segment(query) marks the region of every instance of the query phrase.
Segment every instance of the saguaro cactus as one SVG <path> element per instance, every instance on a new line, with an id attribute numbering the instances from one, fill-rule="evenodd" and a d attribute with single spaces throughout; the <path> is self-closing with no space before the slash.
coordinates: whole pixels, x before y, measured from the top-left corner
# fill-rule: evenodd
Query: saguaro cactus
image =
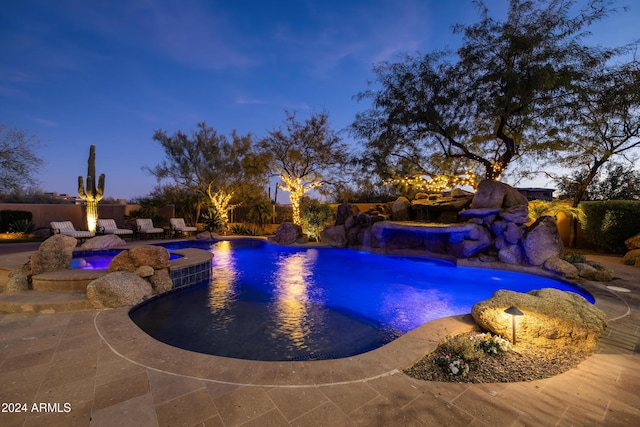
<path id="1" fill-rule="evenodd" d="M 83 176 L 78 176 L 78 194 L 80 198 L 86 201 L 87 226 L 89 231 L 95 232 L 96 230 L 98 217 L 98 202 L 103 199 L 104 191 L 105 175 L 101 174 L 98 179 L 98 183 L 97 188 L 95 179 L 96 175 L 95 158 L 95 145 L 90 145 L 90 153 L 88 161 L 87 183 L 85 191 Z"/>

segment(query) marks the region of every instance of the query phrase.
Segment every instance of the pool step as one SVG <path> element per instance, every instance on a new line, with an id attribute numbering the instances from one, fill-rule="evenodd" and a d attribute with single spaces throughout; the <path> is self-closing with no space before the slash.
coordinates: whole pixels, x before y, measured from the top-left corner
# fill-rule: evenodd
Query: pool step
<path id="1" fill-rule="evenodd" d="M 87 285 L 92 281 L 107 274 L 107 270 L 90 270 L 69 269 L 52 272 L 44 273 L 32 277 L 32 288 L 37 291 L 44 292 L 86 292 Z"/>
<path id="2" fill-rule="evenodd" d="M 28 290 L 14 293 L 0 293 L 0 312 L 11 313 L 49 313 L 68 312 L 86 310 L 94 310 L 89 302 L 85 292 L 42 292 L 34 290 Z"/>

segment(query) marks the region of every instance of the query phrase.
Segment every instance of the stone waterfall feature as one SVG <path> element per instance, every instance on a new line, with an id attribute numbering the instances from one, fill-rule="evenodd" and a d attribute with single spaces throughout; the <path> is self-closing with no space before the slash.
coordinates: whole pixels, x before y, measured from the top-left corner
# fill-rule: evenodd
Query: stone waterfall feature
<path id="1" fill-rule="evenodd" d="M 427 253 L 464 258 L 476 257 L 484 261 L 500 261 L 511 264 L 542 266 L 552 258 L 554 267 L 562 267 L 564 250 L 554 217 L 542 217 L 529 226 L 528 200 L 514 188 L 501 182 L 487 180 L 480 182 L 475 195 L 457 190 L 448 198 L 423 197 L 410 202 L 406 199 L 393 202 L 387 213 L 374 212 L 371 216 L 361 212 L 351 205 L 346 204 L 339 206 L 340 221 L 323 232 L 322 241 L 336 247 L 357 247 L 381 251 L 404 249 L 423 250 Z M 437 223 L 410 221 L 405 219 L 425 216 L 449 219 L 450 223 Z M 413 214 L 408 211 L 408 206 L 412 206 Z M 459 209 L 453 213 L 451 209 Z"/>

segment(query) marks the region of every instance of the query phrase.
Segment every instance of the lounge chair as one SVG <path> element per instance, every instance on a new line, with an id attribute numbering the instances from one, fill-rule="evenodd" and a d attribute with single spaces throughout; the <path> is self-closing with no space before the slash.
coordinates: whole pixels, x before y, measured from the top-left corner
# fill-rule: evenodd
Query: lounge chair
<path id="1" fill-rule="evenodd" d="M 165 231 L 163 228 L 154 227 L 152 219 L 148 218 L 143 218 L 141 219 L 136 219 L 137 231 L 140 234 L 146 235 L 163 236 Z"/>
<path id="2" fill-rule="evenodd" d="M 100 233 L 105 234 L 110 234 L 117 235 L 123 237 L 129 236 L 133 237 L 134 231 L 130 229 L 122 228 L 118 228 L 114 219 L 98 219 L 98 229 Z"/>
<path id="3" fill-rule="evenodd" d="M 186 226 L 185 222 L 183 218 L 171 218 L 170 221 L 171 228 L 174 234 L 181 233 L 181 234 L 194 233 L 197 231 L 197 227 Z"/>
<path id="4" fill-rule="evenodd" d="M 94 232 L 76 230 L 71 221 L 55 221 L 50 223 L 50 229 L 52 234 L 60 234 L 67 235 L 73 237 L 77 239 L 82 243 L 85 239 L 90 238 L 95 236 Z"/>

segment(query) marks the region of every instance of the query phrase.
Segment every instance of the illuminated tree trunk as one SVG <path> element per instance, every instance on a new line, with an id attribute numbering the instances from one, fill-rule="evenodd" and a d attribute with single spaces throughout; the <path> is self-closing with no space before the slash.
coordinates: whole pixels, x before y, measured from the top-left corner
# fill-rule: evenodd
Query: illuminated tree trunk
<path id="1" fill-rule="evenodd" d="M 300 212 L 300 202 L 303 196 L 309 191 L 321 185 L 321 182 L 311 182 L 305 186 L 300 178 L 292 177 L 281 173 L 280 177 L 283 182 L 282 189 L 290 193 L 290 199 L 292 204 L 293 216 L 293 223 L 302 227 L 302 220 Z"/>
<path id="2" fill-rule="evenodd" d="M 227 212 L 230 207 L 236 207 L 229 204 L 234 193 L 232 192 L 228 193 L 224 190 L 220 190 L 213 192 L 211 190 L 211 184 L 209 184 L 207 191 L 211 204 L 218 213 L 221 219 L 225 225 L 229 222 L 229 218 Z"/>

